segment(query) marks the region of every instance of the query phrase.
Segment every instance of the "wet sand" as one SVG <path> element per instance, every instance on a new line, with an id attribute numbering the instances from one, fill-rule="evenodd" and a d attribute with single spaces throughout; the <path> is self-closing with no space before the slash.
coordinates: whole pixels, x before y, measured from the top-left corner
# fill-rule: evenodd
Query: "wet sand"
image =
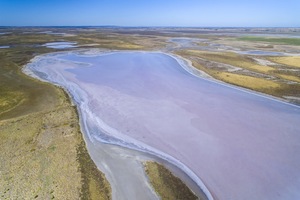
<path id="1" fill-rule="evenodd" d="M 32 70 L 44 73 L 44 78 L 63 86 L 72 94 L 82 113 L 82 120 L 89 123 L 84 127 L 92 144 L 98 141 L 127 147 L 156 154 L 174 164 L 189 175 L 204 191 L 211 198 L 209 190 L 216 199 L 299 199 L 300 174 L 298 168 L 300 161 L 299 155 L 300 151 L 299 138 L 300 108 L 296 106 L 204 79 L 193 76 L 182 68 L 180 64 L 173 58 L 165 54 L 140 52 L 115 52 L 102 54 L 88 55 L 72 53 L 66 53 L 44 56 L 37 59 L 29 66 Z M 101 156 L 95 146 L 90 152 L 94 160 Z M 155 198 L 148 189 L 149 198 Z M 133 158 L 132 163 L 141 158 Z M 108 156 L 114 154 L 109 151 Z M 114 168 L 108 167 L 107 171 Z M 128 195 L 134 194 L 128 191 Z M 115 170 L 121 172 L 120 168 Z M 113 179 L 108 176 L 109 181 Z"/>

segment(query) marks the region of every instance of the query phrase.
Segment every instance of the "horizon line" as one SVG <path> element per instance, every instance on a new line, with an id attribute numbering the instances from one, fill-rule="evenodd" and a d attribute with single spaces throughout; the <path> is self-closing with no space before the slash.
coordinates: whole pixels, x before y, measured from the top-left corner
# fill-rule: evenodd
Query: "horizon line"
<path id="1" fill-rule="evenodd" d="M 155 25 L 147 26 L 133 26 L 113 25 L 0 25 L 0 28 L 20 28 L 41 27 L 41 28 L 45 27 L 55 27 L 59 28 L 70 27 L 84 27 L 89 28 L 87 27 L 102 28 L 205 28 L 203 29 L 208 28 L 300 28 L 300 26 L 171 26 L 153 26 Z"/>

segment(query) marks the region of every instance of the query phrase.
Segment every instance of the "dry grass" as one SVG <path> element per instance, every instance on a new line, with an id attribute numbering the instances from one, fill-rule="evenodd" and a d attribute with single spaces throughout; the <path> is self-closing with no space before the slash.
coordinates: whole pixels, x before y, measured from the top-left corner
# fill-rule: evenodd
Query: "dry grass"
<path id="1" fill-rule="evenodd" d="M 111 199 L 110 187 L 104 175 L 97 168 L 87 153 L 82 135 L 79 129 L 79 122 L 76 111 L 66 95 L 62 90 L 51 85 L 37 81 L 24 75 L 21 71 L 21 66 L 25 64 L 37 54 L 55 51 L 44 47 L 36 47 L 31 44 L 42 44 L 48 42 L 60 40 L 58 36 L 40 35 L 25 35 L 16 33 L 0 37 L 0 44 L 11 44 L 16 46 L 10 49 L 0 49 L 0 96 L 0 199 Z"/>
<path id="2" fill-rule="evenodd" d="M 199 199 L 194 194 L 180 179 L 175 176 L 168 170 L 163 166 L 155 162 L 146 162 L 145 164 L 144 162 L 145 170 L 150 180 L 150 182 L 162 200 L 192 200 Z"/>
<path id="3" fill-rule="evenodd" d="M 41 199 L 64 198 L 71 199 L 78 198 L 80 194 L 81 182 L 81 173 L 78 171 L 79 165 L 77 158 L 76 148 L 81 137 L 77 127 L 70 127 L 70 124 L 76 123 L 76 116 L 73 108 L 64 104 L 59 107 L 43 112 L 31 113 L 31 114 L 8 120 L 1 121 L 0 148 L 1 165 L 0 194 L 1 199 L 9 199 L 17 197 L 32 199 Z"/>
<path id="4" fill-rule="evenodd" d="M 293 81 L 296 82 L 300 83 L 300 77 L 295 76 L 291 75 L 280 74 L 279 76 L 285 80 Z"/>
<path id="5" fill-rule="evenodd" d="M 284 44 L 289 45 L 300 45 L 300 39 L 298 38 L 286 38 L 268 37 L 262 37 L 248 36 L 244 36 L 246 37 L 242 37 L 236 38 L 239 40 L 252 42 L 265 43 L 265 42 L 270 43 Z"/>
<path id="6" fill-rule="evenodd" d="M 285 65 L 293 67 L 300 67 L 300 56 L 290 56 L 286 57 L 270 57 L 267 59 L 271 60 L 271 61 L 276 63 Z"/>
<path id="7" fill-rule="evenodd" d="M 128 50 L 137 50 L 142 49 L 143 46 L 139 45 L 129 41 L 125 41 L 121 39 L 123 38 L 118 37 L 106 38 L 99 38 L 95 37 L 95 38 L 83 36 L 78 36 L 77 38 L 76 36 L 76 41 L 80 41 L 81 44 L 96 44 L 95 48 L 96 47 L 110 49 L 118 49 L 123 50 L 121 49 Z"/>
<path id="8" fill-rule="evenodd" d="M 19 91 L 14 91 L 14 92 L 7 90 L 9 91 L 2 91 L 4 90 L 0 91 L 0 115 L 11 110 L 15 108 L 19 105 L 25 100 L 25 94 Z"/>
<path id="9" fill-rule="evenodd" d="M 105 196 L 110 197 L 110 189 L 102 193 L 101 189 L 95 190 L 94 188 L 106 187 L 110 188 L 103 174 L 89 172 L 96 168 L 86 152 L 83 139 L 79 129 L 77 114 L 74 108 L 60 89 L 56 89 L 61 103 L 59 106 L 51 106 L 43 111 L 33 113 L 19 117 L 0 121 L 0 169 L 1 173 L 0 186 L 0 199 L 12 199 L 16 198 L 29 199 L 91 199 L 92 195 L 98 197 L 93 199 L 110 199 L 101 197 Z M 93 189 L 86 191 L 84 189 L 85 181 L 93 184 Z M 94 183 L 92 181 L 100 178 L 105 181 Z M 83 172 L 81 169 L 83 164 L 87 169 Z M 88 173 L 88 178 L 84 178 Z M 84 159 L 85 163 L 81 163 Z"/>
<path id="10" fill-rule="evenodd" d="M 81 45 L 90 44 L 96 44 L 95 48 L 96 47 L 117 50 L 117 49 L 122 50 L 147 50 L 164 48 L 166 44 L 166 42 L 160 37 L 135 36 L 134 35 L 120 34 L 115 33 L 111 34 L 107 34 L 99 32 L 90 33 L 82 32 L 77 34 L 77 36 L 73 38 L 73 40 L 78 41 Z"/>
<path id="11" fill-rule="evenodd" d="M 238 74 L 231 73 L 227 72 L 219 72 L 221 73 L 217 73 L 216 77 L 220 80 L 236 85 L 250 89 L 258 91 L 263 91 L 272 90 L 276 89 L 280 87 L 280 84 L 269 80 L 267 80 L 260 78 L 254 77 Z"/>

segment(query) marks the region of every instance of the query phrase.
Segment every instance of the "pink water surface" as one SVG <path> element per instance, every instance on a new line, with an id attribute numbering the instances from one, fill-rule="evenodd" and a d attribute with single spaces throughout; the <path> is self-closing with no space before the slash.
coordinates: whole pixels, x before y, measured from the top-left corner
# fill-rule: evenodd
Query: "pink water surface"
<path id="1" fill-rule="evenodd" d="M 95 122 L 94 126 L 100 126 L 104 124 L 114 130 L 110 133 L 115 137 L 124 135 L 146 144 L 179 160 L 198 176 L 205 184 L 215 199 L 246 199 L 300 199 L 300 108 L 292 105 L 225 85 L 196 77 L 185 71 L 175 58 L 162 53 L 136 52 L 116 52 L 93 55 L 83 55 L 76 53 L 68 53 L 50 56 L 38 62 L 45 62 L 36 70 L 48 74 L 48 78 L 68 88 L 70 84 L 74 84 L 81 90 L 85 91 L 88 101 L 88 109 L 104 123 Z M 54 80 L 62 75 L 64 81 Z M 95 128 L 94 136 L 101 135 Z"/>

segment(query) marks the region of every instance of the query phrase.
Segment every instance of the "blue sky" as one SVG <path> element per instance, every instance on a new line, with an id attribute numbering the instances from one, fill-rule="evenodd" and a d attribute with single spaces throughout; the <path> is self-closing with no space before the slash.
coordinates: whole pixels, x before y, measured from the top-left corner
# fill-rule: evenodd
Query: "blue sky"
<path id="1" fill-rule="evenodd" d="M 204 0 L 121 0 L 0 0 L 0 26 L 37 26 L 90 25 L 146 26 L 203 26 L 218 27 L 222 26 L 243 27 L 300 27 L 300 0 Z"/>

